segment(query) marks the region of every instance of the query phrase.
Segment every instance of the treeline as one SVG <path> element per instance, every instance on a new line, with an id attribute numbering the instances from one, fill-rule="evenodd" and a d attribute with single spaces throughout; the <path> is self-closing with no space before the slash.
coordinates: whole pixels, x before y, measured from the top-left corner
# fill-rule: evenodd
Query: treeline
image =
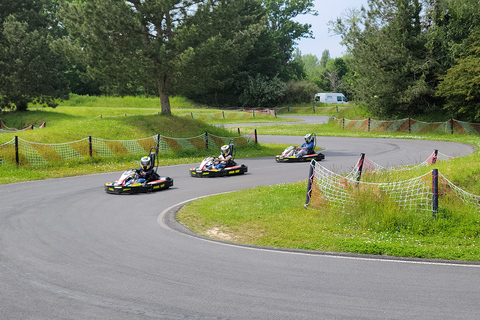
<path id="1" fill-rule="evenodd" d="M 370 0 L 367 8 L 348 9 L 342 17 L 329 23 L 331 31 L 340 35 L 347 49 L 345 57 L 331 59 L 327 47 L 320 58 L 303 54 L 294 48 L 299 39 L 312 37 L 311 25 L 294 22 L 297 16 L 305 14 L 318 15 L 313 9 L 313 0 L 212 0 L 75 0 L 22 0 L 0 2 L 0 109 L 25 110 L 30 102 L 54 107 L 56 98 L 67 98 L 69 93 L 96 95 L 154 95 L 160 98 L 162 113 L 170 114 L 170 96 L 181 95 L 198 102 L 214 106 L 268 107 L 281 104 L 309 102 L 316 92 L 326 91 L 343 92 L 350 99 L 365 107 L 371 115 L 385 118 L 410 117 L 438 112 L 464 121 L 479 121 L 480 117 L 480 9 L 476 0 Z"/>

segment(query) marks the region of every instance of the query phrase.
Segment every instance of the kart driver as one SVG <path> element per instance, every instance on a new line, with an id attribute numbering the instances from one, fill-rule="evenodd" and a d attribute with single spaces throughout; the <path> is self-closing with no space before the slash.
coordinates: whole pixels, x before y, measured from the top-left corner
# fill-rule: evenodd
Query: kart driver
<path id="1" fill-rule="evenodd" d="M 232 157 L 230 153 L 230 147 L 227 145 L 223 145 L 221 148 L 221 155 L 216 159 L 216 163 L 215 168 L 217 169 L 221 169 L 225 168 Z M 214 166 L 211 166 L 206 169 L 209 170 Z"/>
<path id="2" fill-rule="evenodd" d="M 314 138 L 312 134 L 308 134 L 304 136 L 305 141 L 301 146 L 296 148 L 298 150 L 296 154 L 297 159 L 298 158 L 303 156 L 307 154 L 313 154 L 314 152 Z"/>
<path id="3" fill-rule="evenodd" d="M 137 183 L 142 183 L 147 182 L 150 178 L 153 172 L 153 166 L 151 166 L 151 159 L 149 156 L 145 156 L 141 158 L 140 162 L 141 166 L 140 168 L 136 170 L 140 177 L 138 178 Z"/>

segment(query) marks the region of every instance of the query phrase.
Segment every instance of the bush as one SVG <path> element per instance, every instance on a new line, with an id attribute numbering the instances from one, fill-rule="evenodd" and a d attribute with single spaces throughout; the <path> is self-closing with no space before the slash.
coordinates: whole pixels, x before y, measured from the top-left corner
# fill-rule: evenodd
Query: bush
<path id="1" fill-rule="evenodd" d="M 284 94 L 285 90 L 285 85 L 277 76 L 271 79 L 267 77 L 258 74 L 255 78 L 248 76 L 248 84 L 243 92 L 238 99 L 243 107 L 254 108 L 264 108 L 277 103 L 281 100 Z"/>
<path id="2" fill-rule="evenodd" d="M 284 103 L 289 104 L 298 104 L 312 102 L 313 98 L 317 92 L 320 92 L 320 88 L 315 84 L 311 82 L 305 81 L 293 81 L 288 83 L 285 90 L 284 99 Z"/>

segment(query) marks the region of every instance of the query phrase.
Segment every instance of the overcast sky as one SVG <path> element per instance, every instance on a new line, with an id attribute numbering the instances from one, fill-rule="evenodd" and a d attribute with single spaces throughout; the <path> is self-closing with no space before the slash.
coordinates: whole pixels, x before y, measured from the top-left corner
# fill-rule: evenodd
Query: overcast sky
<path id="1" fill-rule="evenodd" d="M 315 7 L 314 9 L 318 12 L 318 16 L 307 15 L 298 17 L 294 20 L 304 23 L 310 23 L 312 26 L 313 35 L 316 39 L 301 39 L 297 47 L 301 50 L 302 55 L 311 54 L 316 55 L 320 59 L 323 51 L 328 48 L 330 55 L 331 58 L 340 57 L 344 55 L 346 48 L 340 45 L 341 37 L 328 32 L 328 27 L 327 23 L 330 21 L 334 21 L 344 13 L 345 13 L 348 8 L 356 9 L 360 9 L 363 4 L 367 8 L 367 0 L 314 0 Z"/>

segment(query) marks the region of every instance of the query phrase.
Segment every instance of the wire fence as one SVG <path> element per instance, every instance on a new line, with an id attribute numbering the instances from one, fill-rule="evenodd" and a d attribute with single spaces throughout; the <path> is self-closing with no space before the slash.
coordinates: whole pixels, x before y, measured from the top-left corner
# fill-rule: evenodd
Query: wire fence
<path id="1" fill-rule="evenodd" d="M 453 158 L 435 151 L 430 157 L 418 165 L 398 168 L 386 168 L 377 164 L 362 154 L 357 163 L 347 175 L 339 175 L 322 166 L 319 162 L 312 160 L 305 207 L 311 206 L 315 208 L 327 209 L 335 207 L 344 210 L 346 206 L 366 198 L 373 198 L 379 205 L 388 201 L 393 201 L 400 208 L 421 212 L 429 212 L 435 217 L 440 207 L 454 209 L 460 201 L 468 205 L 476 206 L 477 210 L 480 210 L 480 196 L 472 194 L 455 185 L 436 169 L 419 176 L 402 181 L 376 183 L 361 181 L 362 172 L 371 171 L 377 173 L 381 171 L 391 170 L 395 171 L 402 170 L 410 170 Z"/>
<path id="2" fill-rule="evenodd" d="M 436 122 L 432 123 L 420 121 L 410 118 L 389 121 L 379 120 L 375 120 L 370 118 L 359 120 L 351 120 L 344 118 L 334 118 L 333 123 L 339 126 L 344 130 L 368 132 L 388 132 L 411 133 L 439 133 L 462 134 L 467 134 L 480 135 L 480 123 L 469 123 L 453 119 L 443 122 Z"/>
<path id="3" fill-rule="evenodd" d="M 44 122 L 38 127 L 36 127 L 33 125 L 28 126 L 22 129 L 12 128 L 6 126 L 4 122 L 0 119 L 0 133 L 4 133 L 19 132 L 31 130 L 36 129 L 40 129 L 45 127 L 46 126 L 46 122 Z"/>
<path id="4" fill-rule="evenodd" d="M 163 136 L 159 134 L 141 139 L 129 140 L 109 140 L 96 138 L 91 136 L 77 141 L 63 143 L 51 144 L 32 142 L 22 139 L 16 136 L 10 141 L 0 145 L 0 164 L 9 163 L 20 165 L 31 165 L 35 166 L 91 157 L 109 158 L 132 155 L 143 155 L 149 152 L 152 147 L 158 148 L 159 152 L 166 153 L 174 153 L 183 150 L 192 150 L 219 149 L 222 145 L 228 144 L 232 139 L 237 146 L 245 146 L 257 142 L 256 137 L 256 133 L 243 135 L 238 137 L 222 137 L 206 133 L 194 137 L 186 138 L 175 138 Z"/>

